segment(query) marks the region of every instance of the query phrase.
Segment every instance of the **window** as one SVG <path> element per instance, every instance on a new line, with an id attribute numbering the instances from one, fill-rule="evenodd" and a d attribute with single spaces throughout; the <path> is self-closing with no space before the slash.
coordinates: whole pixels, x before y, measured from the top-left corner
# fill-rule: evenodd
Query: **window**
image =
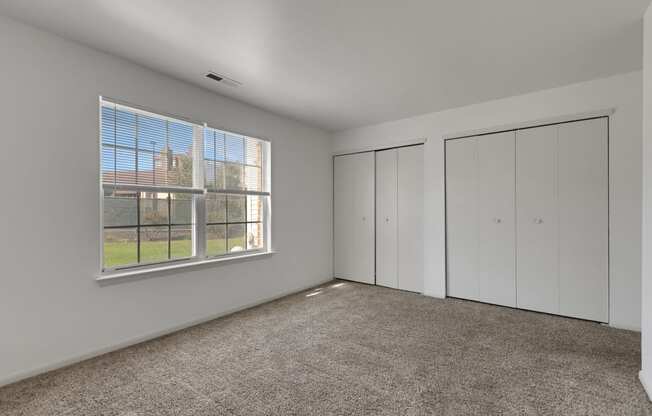
<path id="1" fill-rule="evenodd" d="M 185 121 L 155 114 L 102 99 L 100 104 L 102 209 L 102 271 L 110 271 L 174 261 L 188 261 L 267 250 L 269 239 L 269 142 L 212 128 L 204 124 Z"/>

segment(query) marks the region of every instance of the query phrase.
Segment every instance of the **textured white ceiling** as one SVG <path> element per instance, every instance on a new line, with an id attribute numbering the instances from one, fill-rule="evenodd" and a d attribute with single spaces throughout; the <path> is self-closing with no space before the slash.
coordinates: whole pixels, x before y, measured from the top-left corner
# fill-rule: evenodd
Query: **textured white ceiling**
<path id="1" fill-rule="evenodd" d="M 241 0 L 54 0 L 0 0 L 1 13 L 239 100 L 333 131 L 430 112 L 639 69 L 642 65 L 642 16 L 649 0 Z M 243 82 L 240 88 L 223 87 L 203 77 L 209 69 Z"/>

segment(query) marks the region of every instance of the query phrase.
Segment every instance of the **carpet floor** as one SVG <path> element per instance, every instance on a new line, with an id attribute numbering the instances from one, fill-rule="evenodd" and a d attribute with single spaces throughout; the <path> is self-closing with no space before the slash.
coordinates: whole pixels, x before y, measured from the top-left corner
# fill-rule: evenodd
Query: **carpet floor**
<path id="1" fill-rule="evenodd" d="M 0 414 L 4 416 L 29 415 L 354 415 L 652 415 L 652 407 L 637 379 L 640 362 L 640 333 L 615 329 L 589 322 L 453 299 L 442 300 L 395 290 L 334 280 L 318 289 L 303 292 L 166 336 L 1 388 L 0 393 Z"/>

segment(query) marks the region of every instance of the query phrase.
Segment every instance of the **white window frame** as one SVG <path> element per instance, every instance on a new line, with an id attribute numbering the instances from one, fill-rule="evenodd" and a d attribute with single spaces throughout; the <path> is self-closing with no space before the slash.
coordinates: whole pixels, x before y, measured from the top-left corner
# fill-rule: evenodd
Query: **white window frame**
<path id="1" fill-rule="evenodd" d="M 103 280 L 115 277 L 123 277 L 164 270 L 168 270 L 234 259 L 245 259 L 273 253 L 271 246 L 271 141 L 262 138 L 212 126 L 205 122 L 199 122 L 180 116 L 170 115 L 119 100 L 100 96 L 98 109 L 99 119 L 98 127 L 99 147 L 98 165 L 99 169 L 100 233 L 100 272 L 96 280 Z M 191 124 L 193 128 L 193 187 L 164 186 L 131 184 L 104 184 L 102 170 L 102 106 L 106 103 L 112 104 L 130 111 L 173 121 Z M 104 268 L 104 193 L 106 189 L 117 189 L 165 193 L 187 193 L 193 195 L 192 212 L 192 253 L 191 257 L 148 263 L 138 263 L 108 268 Z M 262 169 L 263 183 L 267 185 L 265 191 L 230 190 L 208 191 L 204 181 L 204 129 L 211 129 L 238 136 L 253 138 L 264 143 Z M 215 255 L 207 255 L 206 250 L 206 196 L 209 191 L 230 195 L 256 195 L 263 196 L 263 209 L 261 221 L 263 230 L 263 246 L 259 248 Z M 247 220 L 245 216 L 245 238 L 247 227 Z M 224 237 L 228 240 L 228 234 Z"/>

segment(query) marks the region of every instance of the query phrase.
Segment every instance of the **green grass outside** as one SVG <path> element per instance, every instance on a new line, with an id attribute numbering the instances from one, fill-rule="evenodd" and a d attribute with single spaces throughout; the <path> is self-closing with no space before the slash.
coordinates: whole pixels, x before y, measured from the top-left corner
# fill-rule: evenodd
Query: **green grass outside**
<path id="1" fill-rule="evenodd" d="M 110 268 L 127 265 L 132 265 L 137 263 L 137 242 L 104 242 L 104 268 Z M 147 263 L 164 261 L 168 260 L 167 254 L 168 246 L 167 241 L 149 241 L 147 242 L 141 242 L 141 263 Z M 184 258 L 192 256 L 192 243 L 188 240 L 172 240 L 170 249 L 172 259 Z M 213 256 L 222 254 L 226 254 L 226 241 L 220 238 L 220 240 L 207 240 L 207 256 Z M 244 238 L 236 238 L 230 240 L 230 247 L 238 246 L 244 248 Z"/>

